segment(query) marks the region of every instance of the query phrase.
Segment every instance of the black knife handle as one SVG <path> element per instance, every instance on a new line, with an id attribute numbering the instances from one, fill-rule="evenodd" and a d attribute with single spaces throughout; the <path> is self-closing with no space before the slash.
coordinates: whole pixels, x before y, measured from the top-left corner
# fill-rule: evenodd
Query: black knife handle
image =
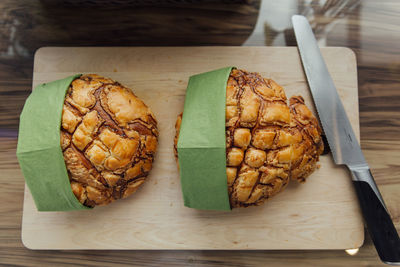
<path id="1" fill-rule="evenodd" d="M 361 169 L 351 169 L 353 176 L 353 181 L 357 194 L 367 228 L 380 258 L 383 262 L 389 264 L 400 265 L 400 241 L 399 236 L 388 212 L 381 196 L 375 183 L 369 168 L 365 168 Z"/>

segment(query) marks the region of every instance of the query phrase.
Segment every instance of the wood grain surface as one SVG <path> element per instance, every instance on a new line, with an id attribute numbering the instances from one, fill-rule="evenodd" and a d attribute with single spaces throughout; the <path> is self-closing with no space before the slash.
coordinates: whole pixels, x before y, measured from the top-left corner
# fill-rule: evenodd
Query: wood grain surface
<path id="1" fill-rule="evenodd" d="M 97 207 L 90 211 L 64 212 L 38 212 L 28 189 L 25 196 L 22 230 L 22 240 L 25 246 L 32 249 L 245 249 L 344 249 L 361 247 L 364 239 L 362 219 L 352 185 L 350 175 L 345 168 L 334 165 L 330 155 L 321 156 L 321 167 L 302 185 L 291 182 L 286 190 L 260 207 L 251 207 L 244 209 L 235 209 L 231 212 L 200 211 L 183 207 L 179 177 L 173 152 L 174 127 L 177 116 L 182 112 L 188 78 L 192 75 L 231 65 L 251 71 L 258 71 L 262 76 L 271 78 L 283 86 L 288 97 L 300 94 L 312 108 L 312 101 L 296 47 L 179 47 L 163 48 L 159 47 L 115 48 L 42 48 L 35 53 L 33 86 L 55 80 L 78 73 L 96 73 L 113 79 L 127 86 L 150 107 L 158 120 L 159 144 L 154 164 L 145 186 L 131 197 L 104 207 Z M 355 54 L 348 48 L 322 48 L 323 54 L 357 136 L 359 136 L 357 75 Z"/>
<path id="2" fill-rule="evenodd" d="M 24 181 L 12 177 L 20 177 L 15 151 L 19 115 L 25 100 L 32 88 L 33 56 L 37 48 L 48 45 L 66 46 L 99 45 L 119 46 L 130 45 L 213 45 L 217 44 L 238 45 L 250 34 L 257 16 L 258 1 L 244 1 L 242 6 L 222 4 L 217 7 L 220 14 L 233 13 L 232 20 L 223 28 L 218 28 L 217 11 L 209 12 L 215 5 L 209 3 L 207 8 L 197 4 L 182 6 L 173 13 L 174 6 L 135 7 L 136 11 L 125 21 L 125 28 L 104 18 L 110 25 L 99 35 L 92 34 L 100 23 L 80 23 L 86 20 L 85 16 L 78 16 L 68 8 L 62 5 L 55 7 L 58 19 L 52 19 L 52 10 L 38 1 L 24 0 L 0 0 L 0 202 L 0 265 L 9 266 L 160 266 L 355 266 L 384 266 L 379 260 L 368 233 L 363 246 L 355 256 L 350 256 L 341 250 L 323 251 L 84 251 L 33 251 L 25 248 L 21 241 L 21 227 Z M 398 45 L 400 38 L 400 6 L 397 0 L 325 1 L 288 0 L 284 1 L 263 1 L 259 13 L 257 25 L 251 37 L 245 45 L 295 45 L 290 30 L 290 15 L 295 14 L 307 14 L 321 30 L 316 33 L 321 45 L 350 47 L 357 54 L 361 145 L 396 227 L 400 230 L 400 165 L 399 161 L 400 141 L 400 92 L 400 49 Z M 188 11 L 189 16 L 197 18 L 182 25 L 176 25 L 176 11 L 183 15 Z M 69 24 L 74 24 L 79 27 L 77 35 Z M 116 6 L 109 15 L 120 14 Z M 127 38 L 136 38 L 132 43 L 126 44 Z M 349 11 L 352 2 L 359 2 Z M 97 9 L 93 8 L 89 11 L 96 15 Z M 213 34 L 205 34 L 209 30 L 213 30 Z M 143 30 L 147 24 L 153 26 Z"/>

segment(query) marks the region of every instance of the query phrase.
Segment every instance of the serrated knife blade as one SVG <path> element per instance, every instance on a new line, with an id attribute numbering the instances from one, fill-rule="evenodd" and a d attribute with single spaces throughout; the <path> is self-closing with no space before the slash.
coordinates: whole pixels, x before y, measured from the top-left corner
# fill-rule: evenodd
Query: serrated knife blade
<path id="1" fill-rule="evenodd" d="M 314 101 L 322 126 L 326 135 L 333 158 L 336 164 L 345 165 L 348 167 L 352 174 L 353 181 L 367 227 L 379 255 L 382 261 L 388 264 L 400 265 L 400 239 L 374 180 L 352 128 L 344 108 L 333 81 L 330 75 L 315 38 L 310 25 L 304 16 L 294 15 L 292 21 L 299 51 L 303 66 Z"/>

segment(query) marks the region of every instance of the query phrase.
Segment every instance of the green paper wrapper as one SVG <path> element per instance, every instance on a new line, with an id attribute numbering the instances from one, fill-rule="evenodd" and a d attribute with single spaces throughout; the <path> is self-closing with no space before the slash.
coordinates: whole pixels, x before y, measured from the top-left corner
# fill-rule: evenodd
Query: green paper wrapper
<path id="1" fill-rule="evenodd" d="M 81 76 L 79 74 L 60 80 L 39 85 L 35 89 L 27 99 L 20 117 L 19 135 L 17 149 L 17 154 L 18 160 L 27 184 L 34 199 L 36 206 L 39 211 L 64 211 L 89 209 L 77 200 L 72 191 L 60 144 L 60 128 L 62 111 L 65 95 L 69 86 L 74 79 Z"/>
<path id="2" fill-rule="evenodd" d="M 196 75 L 190 77 L 186 93 L 184 109 L 177 148 L 180 170 L 181 184 L 184 201 L 184 205 L 191 208 L 206 210 L 231 210 L 228 193 L 226 170 L 226 148 L 225 123 L 226 85 L 233 66 L 213 71 Z"/>

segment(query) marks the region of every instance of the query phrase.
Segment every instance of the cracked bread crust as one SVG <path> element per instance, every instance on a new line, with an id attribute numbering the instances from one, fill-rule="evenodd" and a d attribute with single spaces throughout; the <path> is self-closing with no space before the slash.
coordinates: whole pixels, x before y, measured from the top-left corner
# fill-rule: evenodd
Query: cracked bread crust
<path id="1" fill-rule="evenodd" d="M 93 207 L 97 205 L 105 205 L 115 200 L 126 197 L 135 192 L 144 182 L 151 169 L 157 146 L 158 133 L 156 120 L 150 109 L 127 88 L 112 80 L 93 74 L 88 74 L 75 79 L 71 84 L 66 94 L 62 113 L 61 132 L 61 146 L 73 193 L 82 204 L 89 207 Z"/>
<path id="2" fill-rule="evenodd" d="M 226 167 L 228 190 L 231 207 L 244 207 L 262 204 L 266 200 L 280 192 L 286 187 L 290 179 L 302 182 L 316 169 L 319 156 L 323 151 L 323 142 L 321 138 L 321 129 L 316 118 L 306 106 L 301 96 L 293 96 L 289 101 L 289 105 L 283 88 L 272 80 L 263 78 L 257 73 L 251 73 L 241 70 L 233 69 L 228 79 L 226 91 Z M 174 151 L 177 159 L 177 144 L 182 116 L 182 113 L 178 118 L 175 126 L 176 132 L 174 143 Z"/>

